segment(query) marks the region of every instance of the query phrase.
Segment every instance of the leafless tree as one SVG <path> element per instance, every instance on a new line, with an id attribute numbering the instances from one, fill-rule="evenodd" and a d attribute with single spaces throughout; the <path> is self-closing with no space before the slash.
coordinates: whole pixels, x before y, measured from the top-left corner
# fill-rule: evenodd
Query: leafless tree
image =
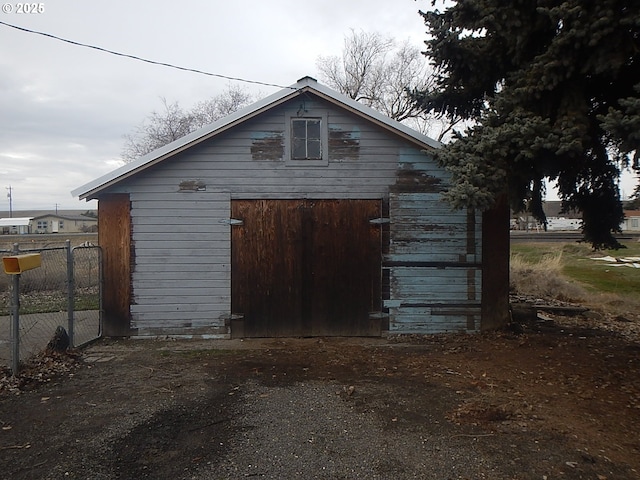
<path id="1" fill-rule="evenodd" d="M 121 155 L 124 161 L 128 163 L 219 119 L 251 103 L 253 96 L 239 87 L 230 85 L 224 92 L 209 99 L 198 103 L 189 111 L 184 111 L 177 102 L 169 103 L 165 98 L 161 98 L 163 109 L 159 111 L 153 111 L 132 133 L 124 135 L 125 143 Z"/>
<path id="2" fill-rule="evenodd" d="M 197 103 L 190 113 L 193 115 L 193 123 L 196 128 L 200 128 L 228 115 L 251 103 L 255 97 L 239 86 L 235 86 L 230 84 L 222 94 L 215 96 L 208 100 Z"/>
<path id="3" fill-rule="evenodd" d="M 359 32 L 353 31 L 345 37 L 342 56 L 319 56 L 316 63 L 322 81 L 332 88 L 374 109 L 423 133 L 428 134 L 441 141 L 447 138 L 457 121 L 452 122 L 446 119 L 427 114 L 418 107 L 410 95 L 411 90 L 424 91 L 429 89 L 435 80 L 432 69 L 419 49 L 408 41 L 399 44 L 393 39 L 384 37 L 379 33 Z"/>

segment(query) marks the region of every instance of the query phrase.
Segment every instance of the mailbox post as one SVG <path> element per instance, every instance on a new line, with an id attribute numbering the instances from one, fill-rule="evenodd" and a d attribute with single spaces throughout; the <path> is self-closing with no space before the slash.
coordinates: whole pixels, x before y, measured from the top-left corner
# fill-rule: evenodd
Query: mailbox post
<path id="1" fill-rule="evenodd" d="M 39 253 L 25 254 L 19 255 L 18 244 L 14 244 L 13 249 L 14 256 L 7 256 L 2 258 L 4 270 L 6 274 L 12 275 L 12 294 L 11 317 L 11 333 L 12 355 L 12 363 L 11 367 L 13 376 L 18 373 L 19 365 L 19 318 L 20 296 L 20 274 L 25 271 L 40 267 L 41 263 L 41 256 Z"/>

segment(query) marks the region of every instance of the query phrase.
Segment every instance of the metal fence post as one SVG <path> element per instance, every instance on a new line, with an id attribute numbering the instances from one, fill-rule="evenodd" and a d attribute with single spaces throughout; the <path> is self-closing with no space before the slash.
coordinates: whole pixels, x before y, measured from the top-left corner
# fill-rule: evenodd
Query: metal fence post
<path id="1" fill-rule="evenodd" d="M 11 329 L 10 333 L 11 337 L 12 352 L 11 365 L 12 375 L 17 375 L 19 368 L 20 357 L 19 346 L 20 337 L 19 330 L 19 317 L 20 295 L 20 273 L 12 275 L 12 294 L 11 317 Z M 19 250 L 19 244 L 14 242 L 12 254 L 18 254 Z"/>
<path id="2" fill-rule="evenodd" d="M 75 293 L 74 264 L 73 252 L 71 246 L 71 241 L 67 239 L 65 243 L 67 254 L 67 277 L 68 299 L 68 328 L 69 346 L 73 348 L 75 346 L 74 337 L 74 325 Z"/>

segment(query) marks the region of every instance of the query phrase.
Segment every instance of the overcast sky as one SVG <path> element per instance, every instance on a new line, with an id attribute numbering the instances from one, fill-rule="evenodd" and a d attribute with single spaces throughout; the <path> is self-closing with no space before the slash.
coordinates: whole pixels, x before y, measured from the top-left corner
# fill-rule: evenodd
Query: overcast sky
<path id="1" fill-rule="evenodd" d="M 12 186 L 13 211 L 33 209 L 75 209 L 96 208 L 95 202 L 81 202 L 69 192 L 123 164 L 120 155 L 124 142 L 123 135 L 131 132 L 152 110 L 161 110 L 160 96 L 188 108 L 225 90 L 229 80 L 162 67 L 108 54 L 0 25 L 0 211 L 10 209 L 5 187 Z M 386 34 L 400 41 L 408 40 L 421 48 L 426 37 L 424 24 L 417 10 L 430 8 L 431 0 L 322 0 L 314 2 L 295 0 L 186 0 L 181 2 L 162 0 L 44 0 L 42 13 L 17 13 L 18 2 L 3 3 L 0 21 L 79 42 L 149 59 L 227 76 L 286 86 L 306 75 L 318 77 L 315 64 L 318 56 L 340 55 L 344 37 L 352 29 Z M 275 92 L 278 88 L 239 83 L 251 92 L 265 96 Z"/>
<path id="2" fill-rule="evenodd" d="M 121 165 L 120 155 L 124 142 L 123 135 L 129 133 L 152 111 L 161 109 L 160 96 L 188 108 L 227 89 L 228 80 L 170 69 L 108 54 L 0 25 L 0 176 L 2 180 L 0 210 L 10 209 L 5 187 L 12 186 L 13 210 L 68 208 L 76 209 L 95 208 L 95 202 L 87 203 L 71 196 L 70 191 Z M 1 21 L 75 41 L 153 60 L 228 76 L 287 86 L 306 75 L 317 76 L 315 64 L 317 56 L 340 55 L 344 37 L 351 29 L 382 32 L 400 40 L 409 39 L 421 48 L 426 30 L 417 10 L 429 8 L 430 2 L 423 0 L 323 0 L 316 2 L 293 0 L 232 1 L 100 0 L 44 0 L 42 13 L 22 14 L 16 12 L 17 1 L 10 13 L 0 12 Z M 265 96 L 275 92 L 278 88 L 239 83 L 250 91 Z"/>

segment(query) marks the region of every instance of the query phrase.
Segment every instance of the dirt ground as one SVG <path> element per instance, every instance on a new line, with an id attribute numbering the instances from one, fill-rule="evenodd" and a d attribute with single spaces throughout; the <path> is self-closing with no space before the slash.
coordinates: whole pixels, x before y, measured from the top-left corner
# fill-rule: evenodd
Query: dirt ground
<path id="1" fill-rule="evenodd" d="M 8 479 L 128 479 L 309 478 L 448 479 L 640 479 L 640 346 L 639 339 L 596 327 L 594 320 L 580 317 L 567 323 L 561 318 L 537 320 L 521 332 L 377 339 L 289 339 L 214 341 L 103 340 L 71 355 L 43 356 L 16 381 L 4 378 L 0 394 L 0 477 Z M 637 319 L 617 319 L 621 322 L 638 323 Z"/>

